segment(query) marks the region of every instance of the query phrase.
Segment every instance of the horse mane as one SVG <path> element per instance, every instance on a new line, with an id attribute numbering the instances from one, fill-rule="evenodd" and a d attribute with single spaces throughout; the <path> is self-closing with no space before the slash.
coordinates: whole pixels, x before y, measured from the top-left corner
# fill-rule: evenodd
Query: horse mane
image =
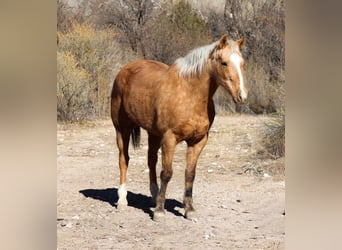
<path id="1" fill-rule="evenodd" d="M 179 58 L 175 61 L 175 65 L 178 67 L 179 71 L 179 75 L 185 77 L 198 76 L 202 73 L 210 54 L 213 50 L 218 44 L 219 41 L 214 42 L 214 43 L 207 45 L 194 49 L 187 54 L 186 56 Z"/>

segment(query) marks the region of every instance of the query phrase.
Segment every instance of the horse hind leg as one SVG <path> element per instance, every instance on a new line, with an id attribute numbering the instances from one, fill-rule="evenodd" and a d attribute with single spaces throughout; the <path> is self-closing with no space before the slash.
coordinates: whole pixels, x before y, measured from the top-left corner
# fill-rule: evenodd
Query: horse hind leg
<path id="1" fill-rule="evenodd" d="M 129 142 L 130 130 L 125 130 L 121 131 L 118 129 L 116 129 L 117 145 L 119 149 L 119 157 L 120 179 L 120 185 L 118 191 L 118 198 L 117 207 L 118 209 L 122 209 L 126 207 L 128 203 L 127 201 L 127 197 L 126 178 L 129 160 L 128 149 Z"/>
<path id="2" fill-rule="evenodd" d="M 148 152 L 148 163 L 149 171 L 150 185 L 150 189 L 152 201 L 152 205 L 155 206 L 156 204 L 156 199 L 158 194 L 159 188 L 157 183 L 156 166 L 158 159 L 158 151 L 160 147 L 161 139 L 162 138 L 153 135 L 149 133 L 148 138 L 148 145 L 149 143 Z"/>

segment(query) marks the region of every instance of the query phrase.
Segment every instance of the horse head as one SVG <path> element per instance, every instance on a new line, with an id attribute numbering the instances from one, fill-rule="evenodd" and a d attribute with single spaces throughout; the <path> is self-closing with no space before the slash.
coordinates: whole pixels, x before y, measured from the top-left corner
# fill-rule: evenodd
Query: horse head
<path id="1" fill-rule="evenodd" d="M 209 57 L 212 67 L 212 75 L 215 80 L 217 84 L 223 86 L 231 95 L 235 103 L 244 103 L 247 101 L 248 91 L 246 87 L 246 80 L 244 72 L 244 60 L 240 51 L 245 42 L 244 37 L 236 41 L 229 40 L 228 35 L 225 35 L 221 37 L 216 46 L 211 53 Z"/>

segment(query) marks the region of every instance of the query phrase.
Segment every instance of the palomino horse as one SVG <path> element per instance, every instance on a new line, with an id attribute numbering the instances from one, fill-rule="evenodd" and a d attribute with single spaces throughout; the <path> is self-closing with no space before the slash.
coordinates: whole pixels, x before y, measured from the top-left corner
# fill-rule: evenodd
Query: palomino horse
<path id="1" fill-rule="evenodd" d="M 164 216 L 165 191 L 173 173 L 172 162 L 176 145 L 183 140 L 187 143 L 187 162 L 185 172 L 185 184 L 184 201 L 185 217 L 189 219 L 193 218 L 194 214 L 192 195 L 193 185 L 198 157 L 207 142 L 209 130 L 213 122 L 215 114 L 214 104 L 212 98 L 218 87 L 222 86 L 229 92 L 236 103 L 244 103 L 247 98 L 247 90 L 245 85 L 244 68 L 244 62 L 240 50 L 245 38 L 235 41 L 228 39 L 228 35 L 224 35 L 217 41 L 209 45 L 197 48 L 184 57 L 178 59 L 170 67 L 158 61 L 138 60 L 125 65 L 118 74 L 114 82 L 111 98 L 111 116 L 116 131 L 117 145 L 119 149 L 120 184 L 118 191 L 118 208 L 127 206 L 126 174 L 129 160 L 128 150 L 130 135 L 137 140 L 140 126 L 148 132 L 148 161 L 150 184 L 150 190 L 152 198 L 156 205 L 152 219 L 157 220 Z M 156 172 L 157 154 L 160 147 L 162 155 L 162 168 L 160 176 L 160 189 L 158 188 Z"/>

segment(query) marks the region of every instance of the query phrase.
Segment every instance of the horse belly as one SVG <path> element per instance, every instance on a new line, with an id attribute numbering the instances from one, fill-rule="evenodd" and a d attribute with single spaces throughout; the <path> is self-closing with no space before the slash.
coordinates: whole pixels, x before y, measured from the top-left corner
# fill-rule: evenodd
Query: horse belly
<path id="1" fill-rule="evenodd" d="M 132 88 L 130 92 L 126 95 L 124 99 L 125 110 L 131 120 L 139 126 L 147 130 L 151 129 L 153 125 L 153 116 L 154 118 L 152 103 L 151 91 L 145 88 L 141 88 L 140 86 L 135 86 L 135 88 Z"/>

